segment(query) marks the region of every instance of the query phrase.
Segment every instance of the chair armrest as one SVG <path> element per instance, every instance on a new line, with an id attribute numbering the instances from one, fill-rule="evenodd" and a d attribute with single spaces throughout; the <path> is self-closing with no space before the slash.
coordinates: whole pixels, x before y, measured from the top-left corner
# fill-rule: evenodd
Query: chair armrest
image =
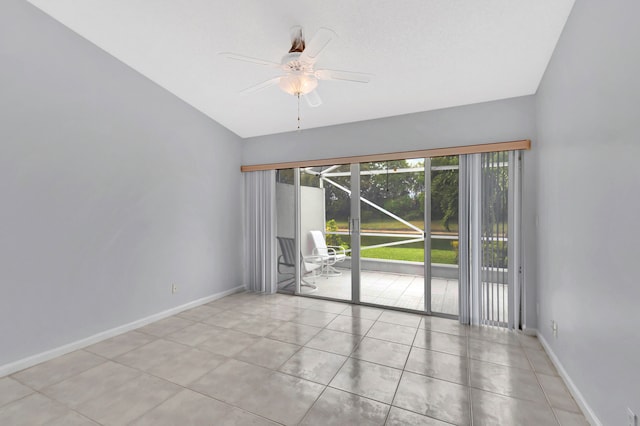
<path id="1" fill-rule="evenodd" d="M 308 256 L 304 256 L 304 260 L 305 262 L 316 263 L 322 263 L 324 259 L 323 260 L 323 256 L 313 254 L 315 255 Z"/>
<path id="2" fill-rule="evenodd" d="M 334 251 L 334 255 L 337 254 L 347 255 L 345 250 L 344 247 L 338 246 L 328 246 L 328 249 L 332 249 Z"/>
<path id="3" fill-rule="evenodd" d="M 328 248 L 314 248 L 312 252 L 313 256 L 315 256 L 321 259 L 325 264 L 329 265 L 333 265 L 336 261 L 336 253 L 335 249 L 326 247 Z M 321 250 L 326 253 L 319 254 L 319 250 Z"/>

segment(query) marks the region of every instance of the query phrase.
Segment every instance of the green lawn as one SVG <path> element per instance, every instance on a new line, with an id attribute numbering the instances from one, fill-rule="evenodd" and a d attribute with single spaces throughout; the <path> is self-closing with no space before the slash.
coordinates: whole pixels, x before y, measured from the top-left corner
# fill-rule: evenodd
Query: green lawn
<path id="1" fill-rule="evenodd" d="M 361 230 L 395 231 L 402 231 L 404 230 L 413 232 L 413 230 L 401 222 L 394 220 L 370 221 L 362 220 L 361 225 Z M 431 222 L 432 232 L 447 232 L 442 225 L 441 220 L 435 220 Z M 344 231 L 348 230 L 348 222 L 336 221 L 339 230 Z M 420 220 L 412 220 L 408 222 L 421 229 L 424 229 L 424 221 Z M 458 223 L 450 223 L 450 232 L 457 233 L 458 229 Z"/>
<path id="2" fill-rule="evenodd" d="M 362 251 L 362 258 L 371 258 L 393 260 L 399 260 L 419 262 L 424 262 L 424 249 L 420 248 L 397 247 L 391 246 L 393 247 L 382 247 L 370 249 L 366 249 Z M 431 249 L 431 257 L 432 263 L 451 264 L 456 264 L 456 255 L 454 251 L 450 250 Z"/>
<path id="3" fill-rule="evenodd" d="M 415 231 L 399 221 L 393 220 L 368 221 L 362 220 L 361 223 L 361 230 L 378 231 L 410 231 Z M 433 220 L 431 223 L 431 231 L 437 233 L 449 233 L 449 232 L 457 234 L 458 230 L 458 223 L 450 223 L 450 231 L 446 231 L 442 225 L 441 220 Z M 508 231 L 507 223 L 501 223 L 494 225 L 494 231 L 501 233 Z M 339 231 L 348 231 L 348 223 L 345 221 L 336 221 Z M 408 222 L 421 229 L 424 229 L 424 221 L 420 220 L 412 220 Z"/>

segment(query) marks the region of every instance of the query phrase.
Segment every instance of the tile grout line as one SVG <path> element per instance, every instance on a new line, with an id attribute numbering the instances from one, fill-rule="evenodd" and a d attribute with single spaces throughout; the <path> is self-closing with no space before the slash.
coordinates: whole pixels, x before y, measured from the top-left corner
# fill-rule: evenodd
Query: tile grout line
<path id="1" fill-rule="evenodd" d="M 533 372 L 534 370 L 534 375 L 536 379 L 536 382 L 541 390 L 549 407 L 550 408 L 554 418 L 556 421 L 558 425 L 560 425 L 560 421 L 551 403 L 550 397 L 547 394 L 539 379 L 537 374 L 536 374 L 534 366 L 530 359 L 528 354 L 523 350 L 527 359 L 531 365 Z"/>
<path id="2" fill-rule="evenodd" d="M 385 419 L 385 424 L 387 423 L 391 408 L 395 406 L 393 404 L 396 398 L 398 390 L 403 379 L 406 368 L 411 351 L 411 349 L 408 354 L 403 367 L 401 371 L 402 371 L 394 392 L 393 396 L 390 403 L 390 408 Z M 420 322 L 417 327 L 412 340 L 411 347 L 412 349 L 420 329 L 419 326 Z M 424 320 L 422 319 L 419 321 L 421 322 Z"/>
<path id="3" fill-rule="evenodd" d="M 302 419 L 303 420 L 306 418 L 313 407 L 329 387 L 336 390 L 344 392 L 349 393 L 358 397 L 372 400 L 389 406 L 389 409 L 385 417 L 385 423 L 390 412 L 392 405 L 370 398 L 365 397 L 342 389 L 335 388 L 330 385 L 342 369 L 347 362 L 351 359 L 357 360 L 357 358 L 353 358 L 352 356 L 356 349 L 360 346 L 366 335 L 358 335 L 351 333 L 343 332 L 339 330 L 334 330 L 326 328 L 338 317 L 336 317 L 323 327 L 316 335 L 320 333 L 323 330 L 327 330 L 334 331 L 355 336 L 359 338 L 358 344 L 354 346 L 351 350 L 350 354 L 346 356 L 340 367 L 338 368 L 323 390 L 306 412 Z M 366 333 L 378 322 L 379 318 L 382 314 L 382 312 L 375 321 L 374 319 L 372 324 L 369 328 Z M 351 318 L 363 319 L 361 317 L 357 317 L 351 316 Z M 342 312 L 346 311 L 350 307 L 346 307 Z M 418 330 L 416 327 L 416 335 Z M 377 339 L 377 340 L 385 341 L 381 339 Z M 414 335 L 414 341 L 415 339 L 415 333 Z M 376 365 L 382 365 L 381 363 Z M 331 352 L 323 351 L 329 353 Z M 405 364 L 406 366 L 406 359 Z M 397 386 L 396 389 L 397 392 Z"/>
<path id="4" fill-rule="evenodd" d="M 111 359 L 106 359 L 106 362 L 97 365 L 89 369 L 67 378 L 61 381 L 43 388 L 43 390 L 52 386 L 55 386 L 67 380 L 70 380 L 92 369 L 103 365 L 107 362 L 111 362 L 139 372 L 137 375 L 126 382 L 116 386 L 116 390 L 125 384 L 137 379 L 146 373 L 146 372 L 135 367 L 127 366 Z M 75 412 L 83 417 L 87 418 L 93 422 L 102 425 L 103 423 L 93 418 L 82 413 L 75 408 L 71 407 L 66 403 L 48 395 L 38 390 L 37 393 L 65 407 L 67 410 Z M 98 398 L 106 393 L 111 389 L 106 389 L 91 399 L 83 402 L 81 405 Z M 148 373 L 146 374 L 160 379 L 169 383 L 174 384 L 173 382 L 167 380 Z M 175 395 L 170 395 L 169 398 L 173 396 Z"/>
<path id="5" fill-rule="evenodd" d="M 263 418 L 272 422 L 281 423 L 233 404 L 204 393 L 190 387 L 189 386 L 208 374 L 212 372 L 230 360 L 236 360 L 230 357 L 225 357 L 227 359 L 219 364 L 219 365 L 204 373 L 192 381 L 187 386 L 173 382 L 169 380 L 150 372 L 148 372 L 137 367 L 134 367 L 119 363 L 118 361 L 112 360 L 113 362 L 123 366 L 137 370 L 142 374 L 136 377 L 137 378 L 144 374 L 151 376 L 174 385 L 183 389 L 177 391 L 177 392 L 129 422 L 129 424 L 147 414 L 154 409 L 158 407 L 184 390 L 187 390 L 201 395 L 207 398 L 213 399 L 222 403 L 259 417 Z M 245 361 L 240 361 L 252 365 L 267 369 L 269 368 L 256 365 Z M 102 395 L 101 393 L 96 398 Z"/>
<path id="6" fill-rule="evenodd" d="M 340 366 L 328 382 L 324 387 L 322 391 L 314 401 L 309 407 L 302 418 L 301 422 L 308 416 L 310 411 L 312 410 L 315 405 L 326 391 L 330 384 L 335 378 L 350 358 L 350 355 L 347 355 Z M 316 335 L 316 336 L 323 330 L 328 330 L 325 325 Z M 355 349 L 360 343 L 362 339 L 357 345 L 352 348 L 351 352 L 352 354 Z M 333 386 L 332 389 L 336 389 Z M 310 342 L 313 338 L 309 340 Z M 325 353 L 330 353 L 329 351 Z M 331 323 L 327 324 L 328 325 Z M 344 333 L 347 334 L 349 333 Z M 315 348 L 310 348 L 313 349 Z"/>
<path id="7" fill-rule="evenodd" d="M 49 387 L 59 384 L 64 381 L 83 373 L 101 365 L 105 363 L 110 360 L 110 359 L 98 354 L 88 351 L 84 348 L 68 353 L 70 354 L 81 351 L 102 358 L 103 361 L 95 365 L 93 365 L 74 374 L 70 376 L 55 382 L 48 384 L 40 389 L 36 389 L 29 385 L 25 383 L 15 376 L 16 375 L 46 363 L 65 356 L 69 354 L 63 355 L 50 360 L 19 371 L 4 377 L 8 377 L 33 390 L 38 393 L 42 393 L 41 391 Z"/>
<path id="8" fill-rule="evenodd" d="M 306 418 L 309 414 L 315 405 L 320 399 L 327 389 L 329 385 L 324 385 L 324 387 L 320 393 L 317 397 L 305 412 L 298 423 L 296 424 L 301 424 Z"/>
<path id="9" fill-rule="evenodd" d="M 30 388 L 33 391 L 28 394 L 14 400 L 8 402 L 2 405 L 0 405 L 0 410 L 14 403 L 25 399 L 35 394 L 40 394 L 46 397 L 47 396 L 38 391 L 34 390 Z"/>
<path id="10" fill-rule="evenodd" d="M 85 419 L 89 420 L 90 422 L 95 423 L 99 425 L 103 425 L 104 424 L 92 418 L 61 402 L 53 398 L 39 392 L 36 392 L 39 394 L 46 398 L 47 398 L 62 406 L 67 409 L 67 410 L 76 414 L 80 416 Z M 51 421 L 55 420 L 60 419 L 66 415 L 67 414 L 63 414 L 60 416 L 56 417 Z"/>
<path id="11" fill-rule="evenodd" d="M 309 407 L 302 418 L 301 423 L 308 415 L 317 402 L 329 387 L 330 384 L 335 378 L 350 358 L 349 356 L 346 356 L 342 363 L 331 378 L 325 386 L 324 384 L 324 388 L 322 391 L 314 401 Z M 336 389 L 334 388 L 332 387 L 332 389 Z"/>

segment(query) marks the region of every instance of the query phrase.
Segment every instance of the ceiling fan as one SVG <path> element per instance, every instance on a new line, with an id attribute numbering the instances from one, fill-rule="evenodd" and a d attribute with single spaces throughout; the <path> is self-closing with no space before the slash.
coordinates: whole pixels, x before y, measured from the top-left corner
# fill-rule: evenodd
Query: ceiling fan
<path id="1" fill-rule="evenodd" d="M 292 47 L 288 53 L 283 56 L 280 63 L 255 58 L 228 52 L 220 53 L 230 59 L 248 62 L 281 70 L 283 74 L 242 90 L 240 94 L 251 94 L 275 85 L 279 86 L 283 91 L 298 97 L 303 96 L 311 107 L 316 107 L 322 105 L 322 100 L 315 89 L 318 85 L 318 80 L 337 80 L 362 83 L 369 83 L 371 75 L 362 73 L 325 69 L 315 69 L 315 65 L 320 55 L 331 41 L 338 36 L 335 32 L 327 28 L 320 28 L 309 42 L 305 41 L 302 26 L 295 26 L 290 29 Z"/>

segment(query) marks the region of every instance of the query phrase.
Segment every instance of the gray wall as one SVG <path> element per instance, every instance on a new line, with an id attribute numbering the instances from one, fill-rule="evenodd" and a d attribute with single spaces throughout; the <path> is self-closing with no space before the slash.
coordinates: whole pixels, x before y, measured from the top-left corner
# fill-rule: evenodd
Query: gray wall
<path id="1" fill-rule="evenodd" d="M 529 96 L 452 108 L 339 125 L 244 139 L 242 161 L 244 165 L 285 161 L 329 158 L 333 157 L 467 145 L 480 143 L 497 142 L 532 138 L 535 131 L 535 108 L 533 96 Z M 321 108 L 331 108 L 329 104 Z"/>
<path id="2" fill-rule="evenodd" d="M 241 284 L 241 211 L 240 139 L 191 107 L 23 1 L 3 0 L 0 7 L 0 366 Z M 177 294 L 170 293 L 172 282 L 179 286 Z"/>
<path id="3" fill-rule="evenodd" d="M 254 164 L 313 159 L 455 146 L 526 139 L 531 139 L 535 149 L 525 153 L 524 183 L 523 230 L 525 237 L 525 268 L 526 288 L 525 324 L 529 328 L 536 328 L 536 281 L 535 212 L 535 186 L 536 175 L 535 138 L 535 100 L 532 96 L 497 101 L 347 124 L 246 139 L 243 145 L 243 164 Z"/>
<path id="4" fill-rule="evenodd" d="M 636 22 L 640 12 L 640 3 L 631 0 L 623 1 L 577 0 L 538 91 L 537 97 L 539 176 L 538 182 L 540 331 L 577 387 L 602 423 L 606 425 L 627 425 L 625 410 L 628 406 L 640 415 L 640 340 L 638 262 L 640 234 L 640 143 L 638 139 L 640 119 L 638 104 L 640 100 L 640 27 Z M 558 338 L 554 338 L 550 328 L 550 320 L 558 321 Z"/>

